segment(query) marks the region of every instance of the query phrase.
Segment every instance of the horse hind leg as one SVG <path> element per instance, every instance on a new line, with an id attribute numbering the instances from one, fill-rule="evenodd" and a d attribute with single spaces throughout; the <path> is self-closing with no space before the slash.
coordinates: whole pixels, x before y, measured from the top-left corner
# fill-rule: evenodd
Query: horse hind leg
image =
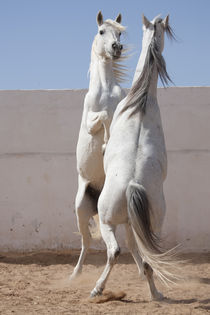
<path id="1" fill-rule="evenodd" d="M 91 292 L 91 297 L 95 297 L 96 296 L 101 295 L 104 289 L 110 273 L 116 261 L 116 260 L 120 253 L 120 249 L 117 243 L 115 236 L 115 227 L 111 225 L 100 223 L 101 234 L 107 248 L 107 262 L 104 270 L 102 274 L 97 282 L 95 287 Z"/>
<path id="2" fill-rule="evenodd" d="M 151 300 L 161 300 L 163 299 L 163 295 L 159 292 L 158 291 L 155 285 L 153 275 L 153 271 L 149 264 L 145 262 L 143 262 L 138 250 L 131 226 L 128 224 L 126 225 L 127 243 L 128 247 L 137 265 L 139 272 L 142 277 L 143 273 L 148 282 L 148 286 L 149 286 Z"/>
<path id="3" fill-rule="evenodd" d="M 162 300 L 164 298 L 162 294 L 158 291 L 155 285 L 153 275 L 153 271 L 149 264 L 145 262 L 143 264 L 144 269 L 144 273 L 147 279 L 150 292 L 151 301 L 152 300 L 157 300 L 155 301 Z"/>
<path id="4" fill-rule="evenodd" d="M 135 262 L 138 268 L 138 269 L 140 276 L 143 276 L 144 274 L 144 270 L 142 262 L 142 259 L 138 251 L 138 246 L 137 248 L 136 242 L 134 237 L 133 232 L 130 225 L 128 224 L 126 224 L 125 227 L 126 232 L 127 246 L 132 255 Z"/>
<path id="5" fill-rule="evenodd" d="M 76 266 L 71 276 L 70 275 L 70 280 L 72 280 L 78 276 L 82 271 L 83 264 L 88 250 L 90 246 L 91 240 L 91 235 L 88 227 L 90 218 L 96 214 L 96 207 L 97 201 L 95 201 L 91 198 L 87 192 L 88 184 L 88 183 L 84 181 L 80 176 L 79 178 L 79 185 L 77 194 L 76 199 L 76 209 L 77 223 L 79 231 L 81 235 L 82 246 L 79 258 Z"/>

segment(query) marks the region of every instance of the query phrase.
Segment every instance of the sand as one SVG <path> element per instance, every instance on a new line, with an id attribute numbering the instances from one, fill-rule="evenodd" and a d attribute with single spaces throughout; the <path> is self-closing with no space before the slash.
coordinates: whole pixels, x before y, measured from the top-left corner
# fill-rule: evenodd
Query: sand
<path id="1" fill-rule="evenodd" d="M 113 314 L 174 314 L 178 315 L 185 314 L 206 314 L 210 313 L 210 253 L 204 254 L 193 254 L 184 256 L 191 260 L 183 266 L 181 273 L 188 278 L 174 287 L 168 288 L 157 282 L 158 287 L 165 297 L 163 301 L 159 302 L 150 302 L 148 291 L 146 280 L 141 280 L 138 275 L 137 268 L 130 254 L 122 254 L 119 259 L 112 272 L 108 281 L 105 294 L 104 303 L 91 303 L 88 297 L 90 292 L 93 288 L 97 279 L 102 271 L 106 260 L 106 254 L 102 252 L 93 252 L 89 253 L 85 263 L 82 276 L 74 283 L 69 282 L 69 276 L 75 266 L 79 253 L 78 251 L 48 252 L 36 252 L 24 254 L 6 253 L 0 254 L 0 314 Z M 111 295 L 111 301 L 105 297 Z M 123 300 L 116 300 L 120 298 Z"/>

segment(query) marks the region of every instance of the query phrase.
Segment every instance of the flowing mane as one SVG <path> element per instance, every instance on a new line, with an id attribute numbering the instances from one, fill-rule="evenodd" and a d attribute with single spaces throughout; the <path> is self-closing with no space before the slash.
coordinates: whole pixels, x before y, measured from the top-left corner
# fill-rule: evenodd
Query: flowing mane
<path id="1" fill-rule="evenodd" d="M 103 23 L 106 25 L 107 25 L 111 26 L 115 28 L 119 31 L 121 32 L 125 32 L 126 28 L 126 27 L 115 21 L 110 19 L 108 19 Z"/>
<path id="2" fill-rule="evenodd" d="M 127 48 L 123 48 L 121 55 L 118 59 L 113 59 L 112 61 L 112 65 L 115 78 L 117 82 L 117 83 L 121 83 L 125 81 L 126 81 L 127 73 L 127 66 L 123 65 L 122 62 L 129 57 L 126 53 L 127 53 L 128 49 Z M 104 25 L 110 26 L 115 28 L 117 30 L 122 33 L 125 33 L 126 29 L 126 27 L 115 21 L 110 19 L 107 19 L 104 23 Z M 95 49 L 97 44 L 96 35 L 95 38 L 94 38 L 91 50 L 91 60 L 88 73 L 91 73 L 92 67 L 94 63 L 94 61 L 98 58 L 98 54 L 96 53 L 96 49 Z"/>
<path id="3" fill-rule="evenodd" d="M 143 70 L 141 74 L 128 93 L 127 98 L 126 104 L 122 111 L 123 113 L 128 107 L 138 105 L 141 113 L 145 114 L 146 110 L 146 106 L 149 89 L 151 79 L 155 64 L 156 65 L 159 76 L 164 86 L 168 84 L 170 80 L 173 83 L 168 74 L 166 68 L 166 64 L 164 58 L 161 53 L 161 52 L 157 43 L 156 32 L 154 30 L 154 34 L 148 49 L 144 65 Z M 174 32 L 168 24 L 165 30 L 167 35 L 172 39 L 174 39 Z M 154 29 L 156 30 L 157 23 L 161 23 L 163 20 L 160 18 L 156 18 L 154 25 Z"/>

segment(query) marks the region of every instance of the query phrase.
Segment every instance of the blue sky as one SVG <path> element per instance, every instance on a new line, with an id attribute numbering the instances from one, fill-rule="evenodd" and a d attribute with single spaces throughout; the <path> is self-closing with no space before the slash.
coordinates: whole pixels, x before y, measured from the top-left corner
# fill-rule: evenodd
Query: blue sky
<path id="1" fill-rule="evenodd" d="M 172 42 L 166 39 L 165 44 L 164 55 L 169 73 L 176 86 L 210 86 L 210 43 L 209 24 L 210 0 L 107 0 L 103 1 L 91 0 L 0 0 L 0 89 L 72 89 L 87 88 L 89 83 L 87 73 L 89 68 L 91 44 L 97 31 L 96 18 L 97 11 L 101 10 L 105 19 L 110 18 L 114 19 L 118 13 L 122 13 L 122 24 L 127 26 L 127 34 L 123 40 L 124 43 L 131 44 L 133 48 L 133 55 L 127 62 L 130 77 L 124 86 L 130 87 L 135 68 L 138 60 L 141 48 L 142 32 L 141 14 L 144 13 L 150 20 L 161 12 L 163 18 L 170 13 L 170 23 L 178 37 L 178 42 Z"/>

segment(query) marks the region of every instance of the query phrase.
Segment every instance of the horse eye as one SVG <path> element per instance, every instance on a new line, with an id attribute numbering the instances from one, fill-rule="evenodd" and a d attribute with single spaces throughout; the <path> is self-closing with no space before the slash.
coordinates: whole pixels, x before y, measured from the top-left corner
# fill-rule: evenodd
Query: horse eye
<path id="1" fill-rule="evenodd" d="M 104 33 L 103 29 L 102 31 L 101 29 L 99 33 L 101 34 L 99 35 L 101 35 L 105 34 Z"/>

